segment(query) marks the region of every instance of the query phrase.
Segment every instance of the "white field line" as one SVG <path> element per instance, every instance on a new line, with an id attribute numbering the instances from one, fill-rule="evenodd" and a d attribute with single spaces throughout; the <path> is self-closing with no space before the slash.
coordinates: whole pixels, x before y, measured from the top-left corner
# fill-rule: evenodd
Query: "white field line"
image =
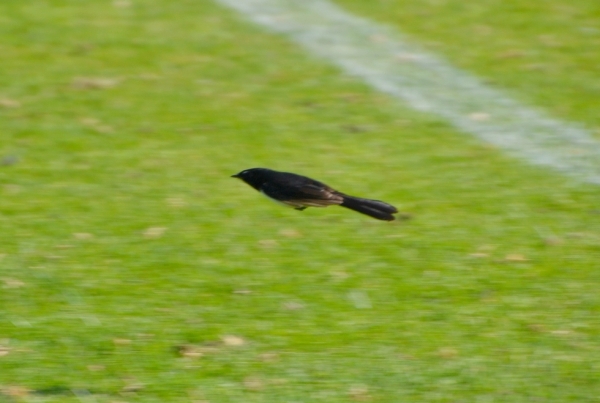
<path id="1" fill-rule="evenodd" d="M 600 143 L 581 127 L 554 119 L 543 112 L 524 105 L 501 92 L 485 85 L 475 77 L 451 65 L 440 58 L 407 41 L 402 34 L 390 28 L 350 14 L 326 0 L 217 0 L 221 3 L 241 12 L 253 21 L 273 31 L 287 36 L 321 58 L 328 60 L 350 74 L 361 78 L 375 88 L 403 100 L 417 110 L 439 115 L 456 127 L 532 163 L 549 167 L 591 183 L 600 184 Z"/>

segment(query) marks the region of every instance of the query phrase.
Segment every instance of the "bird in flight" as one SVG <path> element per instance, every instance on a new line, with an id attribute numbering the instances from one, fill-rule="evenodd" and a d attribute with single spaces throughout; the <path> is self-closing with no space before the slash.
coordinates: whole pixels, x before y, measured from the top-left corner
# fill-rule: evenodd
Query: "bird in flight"
<path id="1" fill-rule="evenodd" d="M 326 207 L 332 205 L 339 205 L 380 220 L 391 221 L 395 220 L 394 214 L 399 212 L 395 207 L 385 202 L 351 196 L 338 191 L 319 181 L 297 174 L 277 171 L 265 168 L 250 168 L 231 176 L 240 179 L 268 197 L 278 202 L 292 207 L 298 210 L 303 210 L 308 207 Z"/>

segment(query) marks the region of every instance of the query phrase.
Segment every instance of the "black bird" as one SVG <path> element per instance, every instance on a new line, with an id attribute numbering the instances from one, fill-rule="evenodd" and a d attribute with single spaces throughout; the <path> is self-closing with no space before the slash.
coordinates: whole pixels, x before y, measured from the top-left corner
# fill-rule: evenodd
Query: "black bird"
<path id="1" fill-rule="evenodd" d="M 310 178 L 292 173 L 276 171 L 264 168 L 251 168 L 231 176 L 242 180 L 263 194 L 276 201 L 292 207 L 298 210 L 303 210 L 308 207 L 326 207 L 332 205 L 339 205 L 380 220 L 390 221 L 395 220 L 394 214 L 399 212 L 394 206 L 381 201 L 361 198 L 350 196 L 335 190 L 323 183 Z"/>

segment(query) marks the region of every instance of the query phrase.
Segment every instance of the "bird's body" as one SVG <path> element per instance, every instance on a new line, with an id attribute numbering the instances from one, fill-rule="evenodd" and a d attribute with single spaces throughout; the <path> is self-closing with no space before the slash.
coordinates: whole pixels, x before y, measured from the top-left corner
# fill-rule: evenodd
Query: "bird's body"
<path id="1" fill-rule="evenodd" d="M 391 221 L 396 218 L 392 215 L 398 212 L 395 207 L 382 201 L 360 198 L 347 195 L 334 189 L 323 183 L 307 177 L 292 173 L 276 171 L 264 168 L 253 168 L 242 171 L 232 176 L 242 180 L 260 192 L 270 198 L 299 210 L 309 207 L 326 207 L 332 205 L 339 205 L 381 220 Z"/>

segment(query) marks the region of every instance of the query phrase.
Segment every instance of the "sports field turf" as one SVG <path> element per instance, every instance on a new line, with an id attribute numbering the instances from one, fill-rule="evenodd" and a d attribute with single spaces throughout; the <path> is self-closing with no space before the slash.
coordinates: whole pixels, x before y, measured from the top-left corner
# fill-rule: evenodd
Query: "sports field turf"
<path id="1" fill-rule="evenodd" d="M 600 402 L 600 189 L 514 159 L 458 131 L 436 117 L 418 113 L 305 52 L 283 38 L 268 33 L 210 0 L 144 1 L 8 0 L 0 4 L 0 402 L 502 402 Z M 339 5 L 356 14 L 397 27 L 423 45 L 514 96 L 565 120 L 581 123 L 600 139 L 600 11 L 596 1 L 536 0 L 521 8 L 516 1 L 481 1 L 471 7 L 460 1 L 338 1 Z M 386 200 L 413 218 L 386 224 L 341 208 L 289 210 L 272 203 L 229 175 L 256 165 L 305 174 L 351 194 Z"/>

